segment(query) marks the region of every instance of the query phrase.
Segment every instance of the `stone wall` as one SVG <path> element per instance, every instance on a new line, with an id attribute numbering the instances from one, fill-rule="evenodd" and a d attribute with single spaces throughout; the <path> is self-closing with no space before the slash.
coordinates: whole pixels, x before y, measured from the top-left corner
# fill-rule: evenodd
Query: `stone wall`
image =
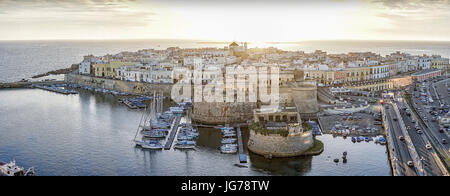
<path id="1" fill-rule="evenodd" d="M 300 113 L 303 114 L 308 114 L 315 113 L 319 112 L 319 108 L 317 98 L 317 87 L 311 85 L 309 86 L 304 85 L 306 86 L 300 86 L 292 88 L 292 92 L 291 96 L 293 97 L 293 101 L 299 108 Z"/>
<path id="2" fill-rule="evenodd" d="M 65 82 L 77 84 L 82 85 L 87 85 L 96 88 L 104 88 L 104 89 L 120 91 L 129 93 L 134 94 L 143 94 L 150 95 L 156 91 L 157 93 L 162 92 L 166 97 L 171 95 L 172 84 L 153 84 L 147 83 L 133 82 L 117 80 L 101 78 L 94 77 L 74 74 L 66 74 L 65 78 Z"/>
<path id="3" fill-rule="evenodd" d="M 207 102 L 194 102 L 192 110 L 192 120 L 198 122 L 205 124 L 214 124 L 237 123 L 242 123 L 253 119 L 253 110 L 256 109 L 256 103 L 239 103 L 235 102 L 231 103 L 221 102 L 205 103 Z"/>
<path id="4" fill-rule="evenodd" d="M 248 143 L 248 149 L 252 152 L 261 155 L 265 156 L 266 155 L 274 157 L 290 157 L 303 155 L 304 152 L 311 148 L 314 144 L 314 140 L 311 131 L 306 132 L 292 136 L 283 137 L 277 134 L 264 135 L 255 133 L 256 132 L 250 129 L 250 135 Z"/>

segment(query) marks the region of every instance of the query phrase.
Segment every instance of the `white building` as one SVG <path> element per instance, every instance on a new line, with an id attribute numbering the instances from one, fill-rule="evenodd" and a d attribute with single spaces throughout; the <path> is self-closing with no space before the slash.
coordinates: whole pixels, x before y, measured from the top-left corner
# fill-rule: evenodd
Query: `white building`
<path id="1" fill-rule="evenodd" d="M 86 62 L 84 61 L 80 63 L 79 68 L 79 74 L 86 75 L 92 74 L 91 73 L 91 64 L 90 62 Z"/>
<path id="2" fill-rule="evenodd" d="M 117 70 L 116 77 L 117 79 L 122 80 L 135 82 L 139 82 L 143 81 L 143 72 L 146 69 L 140 66 L 122 66 Z"/>
<path id="3" fill-rule="evenodd" d="M 156 84 L 172 84 L 174 83 L 173 70 L 171 70 L 159 68 L 160 69 L 147 69 L 143 71 L 142 76 L 143 76 L 142 81 L 144 82 Z"/>
<path id="4" fill-rule="evenodd" d="M 371 74 L 370 79 L 380 79 L 389 77 L 390 71 L 390 65 L 382 65 L 378 66 L 374 66 L 370 67 L 371 71 Z"/>
<path id="5" fill-rule="evenodd" d="M 203 63 L 203 59 L 201 57 L 195 56 L 187 56 L 189 57 L 184 57 L 183 61 L 183 65 L 186 66 L 197 66 Z"/>
<path id="6" fill-rule="evenodd" d="M 409 57 L 406 61 L 407 67 L 408 67 L 408 71 L 413 71 L 418 70 L 418 68 L 419 64 L 417 59 L 412 57 L 410 59 Z"/>
<path id="7" fill-rule="evenodd" d="M 174 83 L 173 71 L 171 69 L 167 69 L 151 67 L 139 65 L 132 67 L 130 67 L 124 66 L 117 70 L 117 79 L 136 82 L 142 82 L 160 84 L 170 84 Z"/>
<path id="8" fill-rule="evenodd" d="M 424 55 L 424 56 L 419 57 L 418 62 L 419 69 L 430 69 L 431 67 L 431 58 L 427 56 Z"/>

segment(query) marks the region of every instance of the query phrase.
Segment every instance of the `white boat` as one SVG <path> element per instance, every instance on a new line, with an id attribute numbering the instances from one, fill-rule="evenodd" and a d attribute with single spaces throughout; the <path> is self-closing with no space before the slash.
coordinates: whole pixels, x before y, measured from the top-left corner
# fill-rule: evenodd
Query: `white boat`
<path id="1" fill-rule="evenodd" d="M 144 137 L 151 138 L 165 138 L 166 136 L 166 132 L 158 130 L 152 130 L 150 131 L 143 131 L 142 134 Z"/>
<path id="2" fill-rule="evenodd" d="M 162 149 L 163 147 L 161 143 L 160 145 L 160 142 L 156 140 L 145 140 L 143 141 L 135 141 L 136 145 L 142 147 L 144 149 Z"/>
<path id="3" fill-rule="evenodd" d="M 236 133 L 227 133 L 222 136 L 224 137 L 226 138 L 227 137 L 235 137 L 236 135 Z"/>
<path id="4" fill-rule="evenodd" d="M 171 112 L 175 114 L 178 113 L 183 113 L 184 111 L 185 110 L 181 107 L 171 107 L 169 108 L 170 112 Z"/>
<path id="5" fill-rule="evenodd" d="M 236 143 L 237 139 L 235 138 L 226 138 L 222 139 L 221 143 L 224 144 L 232 144 Z"/>
<path id="6" fill-rule="evenodd" d="M 237 146 L 235 145 L 230 144 L 226 144 L 222 146 L 221 145 L 220 151 L 221 149 L 221 153 L 228 154 L 233 154 L 237 152 Z"/>
<path id="7" fill-rule="evenodd" d="M 223 134 L 235 133 L 235 131 L 233 127 L 223 127 L 225 128 L 221 128 L 222 135 Z"/>
<path id="8" fill-rule="evenodd" d="M 15 161 L 11 161 L 13 162 L 7 163 L 0 162 L 0 176 L 35 176 L 35 173 L 33 168 L 29 168 L 26 172 L 23 167 L 18 166 Z"/>
<path id="9" fill-rule="evenodd" d="M 181 149 L 191 149 L 195 148 L 196 143 L 197 142 L 188 140 L 184 140 L 182 141 L 177 141 L 177 142 L 174 147 L 174 148 Z"/>
<path id="10" fill-rule="evenodd" d="M 180 134 L 177 136 L 177 140 L 181 140 L 179 141 L 184 140 L 194 140 L 196 137 L 192 135 L 181 134 L 180 136 Z"/>

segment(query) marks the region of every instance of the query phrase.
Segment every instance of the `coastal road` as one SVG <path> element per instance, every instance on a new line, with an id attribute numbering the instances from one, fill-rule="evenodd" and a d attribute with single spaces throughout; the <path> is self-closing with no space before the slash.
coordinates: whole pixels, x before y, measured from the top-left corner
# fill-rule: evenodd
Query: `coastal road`
<path id="1" fill-rule="evenodd" d="M 422 165 L 425 175 L 430 176 L 440 176 L 444 175 L 443 173 L 438 165 L 437 161 L 441 160 L 435 160 L 435 156 L 433 156 L 435 150 L 426 150 L 425 146 L 429 141 L 423 133 L 421 134 L 418 133 L 415 127 L 416 127 L 417 119 L 413 119 L 413 115 L 408 115 L 406 111 L 400 108 L 400 113 L 404 123 L 407 128 L 408 126 L 407 131 L 415 148 L 418 155 L 421 159 Z M 402 108 L 406 107 L 406 104 L 402 103 L 403 102 L 398 102 L 398 107 Z M 423 129 L 420 127 L 421 131 Z"/>
<path id="2" fill-rule="evenodd" d="M 437 100 L 432 103 L 426 102 L 422 102 L 420 99 L 420 92 L 418 88 L 418 91 L 413 91 L 412 99 L 414 104 L 414 107 L 418 112 L 420 116 L 419 116 L 425 123 L 427 127 L 424 126 L 420 123 L 427 135 L 430 142 L 434 147 L 438 149 L 440 154 L 447 160 L 447 164 L 450 165 L 450 150 L 449 137 L 445 130 L 442 134 L 439 130 L 441 128 L 438 122 L 433 122 L 430 120 L 434 117 L 430 113 L 433 107 L 438 108 L 437 111 L 440 108 L 439 103 Z M 448 102 L 449 97 L 447 92 L 441 94 L 446 95 L 440 98 L 441 102 Z M 430 91 L 424 91 L 428 93 L 428 98 L 434 91 L 432 87 Z M 447 140 L 447 144 L 443 144 L 443 139 Z M 429 84 L 424 86 L 430 88 Z M 435 89 L 442 89 L 443 87 Z M 446 92 L 446 87 L 445 90 Z"/>
<path id="3" fill-rule="evenodd" d="M 409 152 L 408 147 L 405 141 L 402 141 L 398 138 L 401 136 L 405 137 L 402 132 L 400 123 L 398 120 L 394 120 L 394 118 L 398 118 L 391 104 L 386 103 L 387 108 L 385 109 L 386 113 L 387 120 L 389 121 L 389 128 L 392 134 L 391 136 L 394 144 L 392 146 L 394 153 L 396 153 L 398 159 L 398 163 L 399 167 L 397 169 L 400 173 L 406 176 L 417 176 L 418 174 L 415 168 L 416 167 L 411 167 L 406 164 L 410 161 L 414 161 L 413 160 Z"/>

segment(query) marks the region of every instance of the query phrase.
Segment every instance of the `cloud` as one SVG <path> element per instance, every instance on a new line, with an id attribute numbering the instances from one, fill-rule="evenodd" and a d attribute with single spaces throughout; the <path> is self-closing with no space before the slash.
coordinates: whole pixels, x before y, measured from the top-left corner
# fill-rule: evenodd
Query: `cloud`
<path id="1" fill-rule="evenodd" d="M 450 5 L 450 0 L 369 0 L 369 2 L 376 4 L 380 4 L 384 6 L 385 8 L 390 9 L 411 10 L 423 9 L 432 8 L 440 8 L 447 7 L 447 9 Z"/>
<path id="2" fill-rule="evenodd" d="M 408 39 L 408 37 L 419 37 L 423 39 L 440 39 L 449 40 L 450 30 L 450 12 L 447 11 L 450 9 L 450 0 L 371 0 L 370 3 L 376 8 L 373 8 L 377 17 L 381 19 L 381 21 L 387 21 L 387 25 L 383 27 L 374 29 L 372 30 L 384 35 L 393 35 L 397 37 L 403 37 Z"/>
<path id="3" fill-rule="evenodd" d="M 0 22 L 11 24 L 20 24 L 25 25 L 29 23 L 35 24 L 40 23 L 60 25 L 83 26 L 88 27 L 94 25 L 101 25 L 102 27 L 115 26 L 113 25 L 124 27 L 143 26 L 148 25 L 149 21 L 156 20 L 157 13 L 143 9 L 137 9 L 133 6 L 137 5 L 141 2 L 134 0 L 49 0 L 34 0 L 24 1 L 0 0 L 0 16 Z"/>

